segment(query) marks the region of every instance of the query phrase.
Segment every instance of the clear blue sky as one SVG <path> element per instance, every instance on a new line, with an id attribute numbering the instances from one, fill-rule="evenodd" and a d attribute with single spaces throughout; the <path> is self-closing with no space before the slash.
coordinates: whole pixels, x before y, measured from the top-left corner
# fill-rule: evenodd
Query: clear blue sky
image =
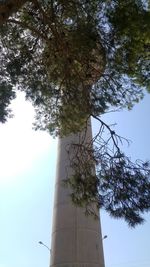
<path id="1" fill-rule="evenodd" d="M 18 100 L 13 103 L 14 110 L 16 114 L 15 118 L 10 120 L 6 125 L 0 125 L 0 267 L 49 267 L 49 251 L 44 247 L 39 245 L 38 242 L 40 240 L 50 247 L 50 237 L 52 216 L 54 183 L 57 146 L 57 140 L 53 140 L 47 133 L 32 131 L 32 122 L 34 113 L 30 104 L 23 101 L 23 96 L 20 94 Z M 103 236 L 108 234 L 108 238 L 103 241 L 106 267 L 150 267 L 150 215 L 145 215 L 146 221 L 144 225 L 139 226 L 135 229 L 130 229 L 125 222 L 112 219 L 101 210 L 101 219 Z M 106 122 L 114 123 L 118 124 L 117 128 L 119 133 L 133 141 L 129 148 L 125 147 L 128 154 L 133 156 L 133 159 L 139 158 L 146 159 L 150 159 L 150 95 L 146 95 L 143 101 L 139 104 L 130 112 L 127 111 L 105 115 Z M 94 132 L 97 126 L 94 123 Z"/>

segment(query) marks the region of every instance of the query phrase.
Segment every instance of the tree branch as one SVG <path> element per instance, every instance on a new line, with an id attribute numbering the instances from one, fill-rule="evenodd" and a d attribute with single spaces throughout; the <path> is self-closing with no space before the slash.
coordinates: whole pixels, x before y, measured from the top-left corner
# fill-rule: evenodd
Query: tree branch
<path id="1" fill-rule="evenodd" d="M 8 19 L 7 22 L 10 23 L 18 24 L 19 26 L 26 30 L 28 29 L 29 30 L 38 37 L 41 38 L 46 41 L 49 41 L 48 37 L 44 35 L 35 28 L 31 26 L 24 22 L 14 19 Z"/>

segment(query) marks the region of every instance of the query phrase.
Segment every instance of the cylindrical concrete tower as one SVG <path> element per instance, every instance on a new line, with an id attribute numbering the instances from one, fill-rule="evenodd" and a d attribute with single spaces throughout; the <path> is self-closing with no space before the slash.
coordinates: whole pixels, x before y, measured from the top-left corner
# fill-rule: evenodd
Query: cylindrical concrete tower
<path id="1" fill-rule="evenodd" d="M 94 218 L 90 216 L 86 216 L 83 209 L 74 206 L 71 201 L 69 189 L 63 186 L 63 180 L 72 174 L 72 170 L 69 165 L 70 163 L 68 156 L 68 146 L 72 143 L 78 143 L 80 138 L 81 140 L 81 135 L 77 134 L 73 134 L 59 140 L 58 149 L 57 172 L 56 178 L 55 193 L 53 216 L 52 240 L 51 245 L 51 260 L 50 267 L 104 267 L 104 261 L 101 231 L 100 220 Z M 90 141 L 92 137 L 90 121 L 86 131 L 86 138 L 84 134 L 84 141 Z"/>

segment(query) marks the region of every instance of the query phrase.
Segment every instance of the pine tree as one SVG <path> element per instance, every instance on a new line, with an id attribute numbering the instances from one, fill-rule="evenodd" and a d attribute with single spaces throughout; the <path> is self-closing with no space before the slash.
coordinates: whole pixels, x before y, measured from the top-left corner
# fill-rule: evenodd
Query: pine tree
<path id="1" fill-rule="evenodd" d="M 77 157 L 72 163 L 76 174 L 68 179 L 67 183 L 73 188 L 72 200 L 77 205 L 85 206 L 88 213 L 92 213 L 90 206 L 95 201 L 98 207 L 103 207 L 113 216 L 118 218 L 122 217 L 132 226 L 143 221 L 141 213 L 150 209 L 150 183 L 149 179 L 150 171 L 149 162 L 133 163 L 121 150 L 118 143 L 123 140 L 101 119 L 101 115 L 113 108 L 121 109 L 126 108 L 131 109 L 136 102 L 143 98 L 145 90 L 150 91 L 149 79 L 150 75 L 149 64 L 150 32 L 149 28 L 150 16 L 148 1 L 136 0 L 100 1 L 96 0 L 68 1 L 64 0 L 54 1 L 31 0 L 33 1 L 3 1 L 0 5 L 0 34 L 1 38 L 0 43 L 1 56 L 0 61 L 0 121 L 4 123 L 11 114 L 9 107 L 10 102 L 15 96 L 17 90 L 25 91 L 26 97 L 35 105 L 36 115 L 35 128 L 49 131 L 54 136 L 60 135 L 65 136 L 71 133 L 76 133 L 85 129 L 87 121 L 90 116 L 98 120 L 100 124 L 99 132 L 96 137 L 92 140 L 93 146 L 90 144 L 85 147 L 82 143 L 78 146 L 73 144 L 71 149 L 75 149 L 80 156 L 85 155 L 84 160 L 77 161 Z M 109 134 L 108 140 L 103 140 L 103 132 L 106 128 Z M 91 175 L 91 171 L 94 162 L 97 167 L 96 175 Z"/>

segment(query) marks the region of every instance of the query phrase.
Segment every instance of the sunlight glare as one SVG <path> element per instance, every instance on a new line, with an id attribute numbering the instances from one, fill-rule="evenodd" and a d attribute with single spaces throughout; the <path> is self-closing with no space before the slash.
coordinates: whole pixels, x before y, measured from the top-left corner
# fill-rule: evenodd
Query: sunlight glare
<path id="1" fill-rule="evenodd" d="M 40 131 L 34 131 L 32 128 L 32 124 L 34 120 L 34 110 L 31 103 L 25 101 L 24 95 L 23 93 L 19 93 L 16 100 L 13 101 L 11 106 L 13 110 L 14 118 L 8 120 L 8 122 L 0 125 L 0 161 L 1 165 L 0 172 L 0 184 L 4 184 L 9 183 L 16 181 L 18 176 L 32 167 L 33 162 L 44 154 L 50 147 L 51 143 L 53 139 L 49 135 L 48 133 Z"/>

